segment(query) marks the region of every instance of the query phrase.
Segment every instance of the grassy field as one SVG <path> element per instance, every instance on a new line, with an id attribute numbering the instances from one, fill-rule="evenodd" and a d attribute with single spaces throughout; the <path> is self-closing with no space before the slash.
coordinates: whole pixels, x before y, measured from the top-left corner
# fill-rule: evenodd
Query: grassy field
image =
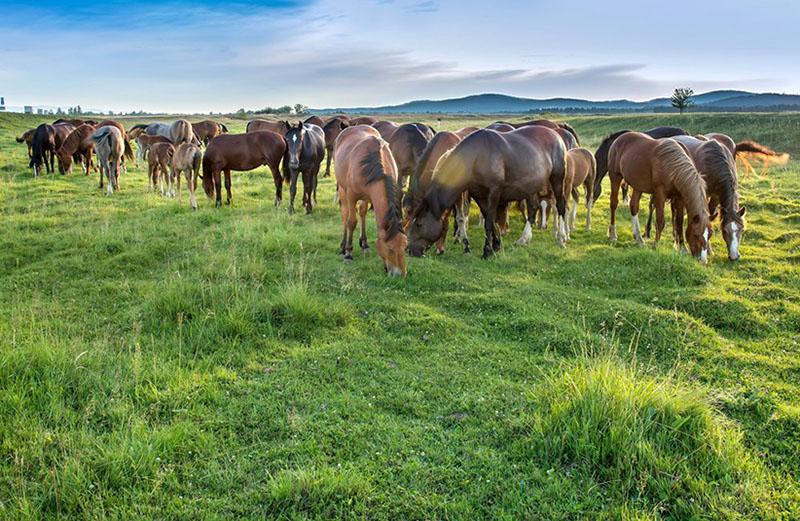
<path id="1" fill-rule="evenodd" d="M 233 175 L 233 205 L 218 210 L 203 196 L 196 214 L 184 203 L 147 192 L 144 172 L 131 167 L 113 198 L 97 189 L 97 174 L 31 178 L 25 147 L 12 139 L 40 120 L 4 113 L 0 122 L 0 519 L 306 519 L 799 519 L 800 507 L 800 161 L 771 170 L 766 178 L 745 177 L 740 188 L 748 219 L 739 263 L 727 262 L 720 232 L 714 234 L 715 255 L 705 268 L 664 241 L 658 248 L 636 248 L 624 211 L 617 245 L 607 243 L 608 188 L 594 210 L 592 231 L 576 231 L 567 250 L 556 248 L 551 233 L 537 230 L 529 247 L 512 246 L 523 226 L 516 212 L 502 252 L 488 262 L 450 245 L 445 255 L 409 260 L 407 279 L 386 278 L 375 248 L 346 265 L 336 253 L 341 229 L 331 179 L 321 180 L 318 209 L 311 217 L 274 209 L 271 176 L 263 169 Z M 677 123 L 693 132 L 727 132 L 737 140 L 753 139 L 800 157 L 800 114 L 568 117 L 590 149 L 609 131 Z M 454 128 L 491 120 L 429 119 L 436 128 Z M 470 238 L 478 246 L 484 238 L 473 217 Z M 232 131 L 242 130 L 243 121 L 230 121 Z"/>

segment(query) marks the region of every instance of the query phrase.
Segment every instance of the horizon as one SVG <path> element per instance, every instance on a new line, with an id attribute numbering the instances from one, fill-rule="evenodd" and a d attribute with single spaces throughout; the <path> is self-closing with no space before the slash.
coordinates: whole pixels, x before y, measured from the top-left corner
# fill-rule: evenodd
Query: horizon
<path id="1" fill-rule="evenodd" d="M 12 1 L 0 26 L 0 48 L 5 56 L 0 66 L 1 93 L 9 107 L 81 107 L 114 112 L 190 113 L 233 112 L 301 103 L 315 109 L 390 106 L 421 100 L 440 100 L 491 94 L 533 99 L 570 98 L 598 101 L 645 101 L 668 96 L 674 87 L 691 87 L 698 93 L 719 90 L 740 90 L 758 93 L 800 93 L 800 73 L 787 66 L 800 49 L 790 29 L 800 23 L 800 13 L 789 1 L 772 1 L 770 9 L 751 10 L 743 1 L 729 2 L 723 12 L 710 5 L 693 6 L 692 16 L 681 17 L 681 25 L 651 22 L 663 19 L 662 6 L 625 0 L 608 7 L 585 3 L 578 9 L 538 2 L 510 2 L 511 8 L 496 10 L 480 4 L 465 5 L 453 0 L 381 0 L 366 4 L 325 0 L 288 0 L 219 2 L 145 1 L 132 5 L 114 0 L 102 3 L 46 0 L 35 7 Z M 771 27 L 769 41 L 753 34 L 752 27 Z M 503 35 L 464 39 L 461 34 Z M 626 38 L 597 38 L 597 31 Z M 30 66 L 45 57 L 41 67 Z"/>

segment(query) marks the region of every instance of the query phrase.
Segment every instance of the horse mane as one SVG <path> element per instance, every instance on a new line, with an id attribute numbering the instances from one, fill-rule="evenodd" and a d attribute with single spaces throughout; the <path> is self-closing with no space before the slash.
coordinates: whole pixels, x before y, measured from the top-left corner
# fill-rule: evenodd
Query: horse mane
<path id="1" fill-rule="evenodd" d="M 229 132 L 227 127 L 222 123 L 218 123 L 223 133 L 227 133 Z"/>
<path id="2" fill-rule="evenodd" d="M 390 240 L 403 231 L 402 226 L 402 212 L 400 208 L 398 187 L 396 181 L 390 176 L 386 174 L 381 153 L 384 146 L 382 143 L 378 149 L 369 151 L 362 160 L 361 164 L 362 174 L 366 179 L 365 184 L 368 185 L 374 182 L 383 181 L 386 190 L 387 210 L 385 222 L 386 240 Z"/>
<path id="3" fill-rule="evenodd" d="M 561 128 L 568 131 L 569 132 L 573 135 L 579 147 L 581 145 L 580 140 L 577 133 L 573 127 L 572 127 L 568 124 L 564 122 L 558 122 L 557 125 Z"/>
<path id="4" fill-rule="evenodd" d="M 129 132 L 134 130 L 139 129 L 146 130 L 149 125 L 147 124 L 137 124 L 130 128 Z"/>
<path id="5" fill-rule="evenodd" d="M 720 203 L 723 209 L 723 214 L 728 214 L 741 225 L 741 219 L 737 213 L 739 207 L 738 200 L 738 177 L 735 162 L 728 149 L 715 140 L 710 140 L 700 147 L 703 169 L 707 176 L 713 176 L 713 182 L 720 188 Z"/>
<path id="6" fill-rule="evenodd" d="M 694 164 L 681 145 L 677 141 L 670 139 L 658 140 L 654 150 L 654 155 L 660 169 L 670 175 L 673 182 L 680 192 L 687 210 L 694 213 L 702 213 L 703 209 L 707 211 L 706 202 L 706 183 L 697 170 Z"/>

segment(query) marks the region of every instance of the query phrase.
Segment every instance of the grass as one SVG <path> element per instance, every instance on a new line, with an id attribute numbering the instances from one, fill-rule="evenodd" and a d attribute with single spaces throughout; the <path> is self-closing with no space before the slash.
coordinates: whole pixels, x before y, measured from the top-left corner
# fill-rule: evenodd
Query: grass
<path id="1" fill-rule="evenodd" d="M 386 278 L 374 248 L 347 265 L 336 254 L 341 231 L 330 178 L 321 180 L 318 210 L 310 217 L 273 209 L 271 179 L 264 169 L 234 175 L 233 205 L 217 210 L 202 196 L 199 211 L 147 192 L 144 172 L 131 168 L 113 198 L 97 190 L 97 178 L 77 175 L 32 179 L 24 151 L 12 138 L 40 121 L 32 116 L 0 114 L 0 505 L 0 518 L 152 519 L 241 518 L 298 519 L 795 519 L 800 517 L 800 237 L 800 162 L 772 169 L 766 179 L 744 178 L 741 191 L 749 220 L 740 263 L 727 263 L 720 232 L 712 237 L 717 254 L 705 268 L 665 243 L 656 248 L 636 248 L 624 219 L 617 246 L 607 243 L 607 190 L 594 210 L 592 231 L 577 231 L 566 251 L 556 248 L 548 232 L 537 231 L 528 248 L 512 245 L 523 226 L 515 213 L 502 253 L 488 262 L 449 245 L 445 255 L 410 260 L 407 280 Z M 800 155 L 800 114 L 570 117 L 569 121 L 591 149 L 611 130 L 678 123 L 693 132 L 719 131 Z M 491 122 L 473 117 L 425 121 L 441 129 Z M 471 242 L 482 244 L 482 232 L 473 224 Z M 245 123 L 230 121 L 235 132 Z"/>

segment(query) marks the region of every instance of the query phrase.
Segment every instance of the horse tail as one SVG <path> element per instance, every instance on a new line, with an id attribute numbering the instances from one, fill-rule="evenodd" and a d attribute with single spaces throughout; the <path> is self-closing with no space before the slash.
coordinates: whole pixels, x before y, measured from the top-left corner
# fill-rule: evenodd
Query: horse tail
<path id="1" fill-rule="evenodd" d="M 218 124 L 220 127 L 222 132 L 224 133 L 228 133 L 229 131 L 227 127 L 222 123 L 218 123 Z"/>
<path id="2" fill-rule="evenodd" d="M 214 184 L 210 158 L 209 158 L 207 154 L 203 156 L 202 163 L 202 180 L 203 188 L 208 198 L 211 199 L 214 195 Z"/>
<path id="3" fill-rule="evenodd" d="M 15 139 L 17 143 L 21 143 L 25 142 L 25 135 L 17 137 Z"/>
<path id="4" fill-rule="evenodd" d="M 743 141 L 736 144 L 735 151 L 736 155 L 743 154 L 758 155 L 767 158 L 773 158 L 778 161 L 782 161 L 788 162 L 789 154 L 777 152 L 764 145 L 752 140 L 746 140 L 748 141 Z"/>
<path id="5" fill-rule="evenodd" d="M 132 148 L 128 139 L 127 136 L 123 138 L 124 146 L 124 157 L 128 160 L 130 161 L 134 159 L 134 156 Z"/>
<path id="6" fill-rule="evenodd" d="M 576 141 L 576 142 L 579 146 L 581 145 L 579 137 L 575 129 L 568 124 L 563 122 L 559 122 L 558 125 L 559 127 L 564 129 L 571 133 L 574 137 Z"/>
<path id="7" fill-rule="evenodd" d="M 148 125 L 146 124 L 137 124 L 130 128 L 129 132 L 137 129 L 146 130 L 146 129 Z"/>

